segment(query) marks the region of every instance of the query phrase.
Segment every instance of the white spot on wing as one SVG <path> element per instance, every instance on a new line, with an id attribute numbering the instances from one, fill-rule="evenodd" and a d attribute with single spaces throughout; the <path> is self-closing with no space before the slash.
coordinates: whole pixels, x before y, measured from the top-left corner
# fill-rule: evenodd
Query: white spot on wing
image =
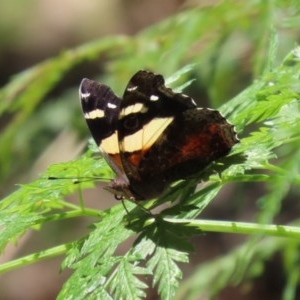
<path id="1" fill-rule="evenodd" d="M 137 88 L 137 86 L 132 86 L 134 87 L 128 87 L 127 90 L 129 92 L 135 91 Z"/>
<path id="2" fill-rule="evenodd" d="M 156 95 L 151 95 L 150 97 L 150 101 L 155 101 L 159 100 L 159 97 Z"/>
<path id="3" fill-rule="evenodd" d="M 114 109 L 117 108 L 117 105 L 116 105 L 112 103 L 109 103 L 107 104 L 108 108 Z"/>
<path id="4" fill-rule="evenodd" d="M 197 103 L 193 100 L 195 99 L 190 98 L 192 103 L 196 106 L 197 106 Z"/>
<path id="5" fill-rule="evenodd" d="M 197 106 L 196 101 L 195 103 L 194 99 L 187 95 L 183 94 L 181 95 L 185 98 L 189 98 L 189 99 L 192 103 L 193 104 L 196 106 Z"/>
<path id="6" fill-rule="evenodd" d="M 89 97 L 90 97 L 90 93 L 86 92 L 88 93 L 81 93 L 81 97 L 85 99 Z"/>

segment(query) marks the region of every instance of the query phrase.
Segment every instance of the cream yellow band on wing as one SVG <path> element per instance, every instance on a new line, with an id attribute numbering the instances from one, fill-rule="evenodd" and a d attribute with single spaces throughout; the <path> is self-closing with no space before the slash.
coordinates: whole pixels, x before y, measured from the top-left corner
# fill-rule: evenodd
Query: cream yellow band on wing
<path id="1" fill-rule="evenodd" d="M 103 118 L 104 116 L 104 111 L 99 109 L 96 109 L 88 113 L 85 113 L 84 116 L 86 119 L 90 119 Z"/>
<path id="2" fill-rule="evenodd" d="M 140 103 L 135 103 L 135 104 L 128 106 L 121 110 L 120 115 L 120 119 L 134 113 L 145 113 L 149 110 L 148 109 L 144 104 Z"/>
<path id="3" fill-rule="evenodd" d="M 144 126 L 138 131 L 130 135 L 124 137 L 123 141 L 121 141 L 121 145 L 122 151 L 130 152 L 139 151 L 143 149 L 148 149 L 156 142 L 158 138 L 173 120 L 173 117 L 167 117 L 165 118 L 156 118 L 152 120 Z"/>
<path id="4" fill-rule="evenodd" d="M 100 147 L 102 151 L 103 151 L 111 155 L 118 154 L 119 152 L 119 146 L 117 132 L 116 130 L 113 134 L 106 138 L 102 140 Z"/>

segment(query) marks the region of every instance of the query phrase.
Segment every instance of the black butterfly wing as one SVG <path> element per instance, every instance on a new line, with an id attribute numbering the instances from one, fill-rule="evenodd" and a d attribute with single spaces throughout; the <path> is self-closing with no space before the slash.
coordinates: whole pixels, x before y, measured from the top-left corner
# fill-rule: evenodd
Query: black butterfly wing
<path id="1" fill-rule="evenodd" d="M 164 80 L 162 76 L 146 71 L 138 71 L 131 79 L 125 91 L 121 105 L 118 128 L 118 134 L 121 159 L 132 188 L 136 194 L 142 198 L 149 198 L 160 193 L 164 188 L 166 183 L 164 179 L 165 165 L 157 165 L 161 159 L 165 160 L 172 148 L 176 152 L 181 145 L 177 145 L 175 140 L 167 143 L 167 149 L 164 142 L 166 136 L 165 133 L 178 117 L 188 110 L 196 109 L 196 105 L 192 98 L 179 93 L 175 93 L 164 85 Z M 153 179 L 152 175 L 156 175 L 156 179 Z M 155 152 L 155 157 L 150 155 Z M 149 177 L 151 177 L 152 181 L 148 181 Z M 151 160 L 151 165 L 147 165 Z"/>
<path id="2" fill-rule="evenodd" d="M 120 108 L 121 99 L 116 96 L 111 89 L 107 86 L 85 78 L 80 84 L 79 93 L 82 108 L 87 124 L 94 139 L 106 159 L 115 172 L 120 176 L 123 172 L 123 167 L 120 159 L 119 146 L 117 134 L 117 127 Z"/>
<path id="3" fill-rule="evenodd" d="M 187 178 L 201 171 L 214 160 L 228 154 L 233 145 L 238 142 L 233 126 L 216 110 L 197 107 L 193 99 L 181 93 L 175 93 L 164 85 L 163 77 L 147 71 L 139 71 L 131 79 L 125 91 L 121 105 L 118 127 L 118 134 L 122 164 L 130 183 L 130 188 L 137 199 L 147 199 L 155 197 L 161 194 L 163 190 L 176 180 Z"/>

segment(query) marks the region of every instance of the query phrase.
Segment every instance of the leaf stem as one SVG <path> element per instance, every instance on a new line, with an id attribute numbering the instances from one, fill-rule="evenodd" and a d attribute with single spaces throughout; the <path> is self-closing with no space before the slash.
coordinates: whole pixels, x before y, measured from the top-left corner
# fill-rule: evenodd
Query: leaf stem
<path id="1" fill-rule="evenodd" d="M 178 219 L 170 219 L 166 218 L 165 221 L 176 223 L 187 223 L 191 226 L 195 226 L 204 231 L 211 232 L 219 232 L 239 234 L 262 234 L 272 236 L 294 238 L 300 238 L 300 227 L 296 226 L 282 225 L 272 225 L 252 223 L 242 222 L 223 221 L 207 220 L 200 220 Z"/>
<path id="2" fill-rule="evenodd" d="M 0 274 L 32 264 L 47 259 L 66 253 L 66 251 L 70 248 L 69 244 L 64 244 L 45 250 L 41 251 L 22 257 L 8 262 L 0 265 Z"/>

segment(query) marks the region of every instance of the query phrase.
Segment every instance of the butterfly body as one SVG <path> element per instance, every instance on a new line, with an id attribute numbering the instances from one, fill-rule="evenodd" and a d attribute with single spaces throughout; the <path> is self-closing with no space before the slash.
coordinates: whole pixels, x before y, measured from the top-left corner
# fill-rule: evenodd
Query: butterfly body
<path id="1" fill-rule="evenodd" d="M 207 108 L 199 108 L 192 98 L 180 93 L 175 93 L 164 85 L 163 77 L 147 71 L 138 71 L 131 79 L 127 86 L 122 99 L 118 98 L 108 86 L 87 79 L 83 80 L 80 87 L 80 96 L 83 110 L 87 123 L 96 142 L 117 176 L 107 189 L 114 193 L 120 199 L 127 198 L 135 200 L 144 200 L 154 198 L 160 195 L 172 182 L 190 177 L 198 173 L 213 161 L 229 153 L 233 145 L 238 142 L 233 126 L 217 111 Z"/>

